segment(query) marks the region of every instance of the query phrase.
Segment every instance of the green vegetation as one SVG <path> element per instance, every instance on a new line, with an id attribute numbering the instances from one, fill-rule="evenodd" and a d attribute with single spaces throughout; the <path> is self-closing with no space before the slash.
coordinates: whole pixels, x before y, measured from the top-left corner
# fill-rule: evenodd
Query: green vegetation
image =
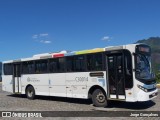
<path id="1" fill-rule="evenodd" d="M 156 79 L 157 83 L 159 83 L 160 85 L 160 73 L 159 71 L 156 75 Z"/>
<path id="2" fill-rule="evenodd" d="M 150 37 L 150 38 L 137 41 L 137 43 L 144 43 L 150 46 L 152 50 L 151 59 L 152 57 L 152 66 L 154 71 L 156 75 L 156 79 L 157 83 L 160 83 L 160 37 Z"/>

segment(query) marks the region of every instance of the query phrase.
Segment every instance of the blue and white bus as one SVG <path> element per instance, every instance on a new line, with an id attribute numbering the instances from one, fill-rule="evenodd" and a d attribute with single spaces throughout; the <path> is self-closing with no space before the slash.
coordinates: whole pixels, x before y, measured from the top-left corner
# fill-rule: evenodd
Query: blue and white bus
<path id="1" fill-rule="evenodd" d="M 78 51 L 70 52 L 64 51 L 52 53 L 48 53 L 35 55 L 30 58 L 24 58 L 16 60 L 4 61 L 3 63 L 2 90 L 10 92 L 14 94 L 26 94 L 28 99 L 34 99 L 36 95 L 51 96 L 55 96 L 75 98 L 92 99 L 94 105 L 99 107 L 103 107 L 108 105 L 108 101 L 115 100 L 130 102 L 144 101 L 148 101 L 155 98 L 158 93 L 156 86 L 156 82 L 152 71 L 151 64 L 151 48 L 144 44 L 128 44 L 130 45 L 114 46 L 102 48 L 94 48 L 96 49 Z"/>

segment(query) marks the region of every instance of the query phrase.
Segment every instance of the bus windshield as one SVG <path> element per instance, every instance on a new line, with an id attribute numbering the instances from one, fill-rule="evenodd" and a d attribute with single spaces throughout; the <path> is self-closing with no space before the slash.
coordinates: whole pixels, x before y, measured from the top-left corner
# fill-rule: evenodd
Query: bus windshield
<path id="1" fill-rule="evenodd" d="M 140 79 L 149 80 L 154 78 L 154 77 L 151 67 L 151 56 L 149 55 L 141 54 L 137 54 L 136 57 L 136 62 L 135 60 L 136 64 L 136 78 Z"/>

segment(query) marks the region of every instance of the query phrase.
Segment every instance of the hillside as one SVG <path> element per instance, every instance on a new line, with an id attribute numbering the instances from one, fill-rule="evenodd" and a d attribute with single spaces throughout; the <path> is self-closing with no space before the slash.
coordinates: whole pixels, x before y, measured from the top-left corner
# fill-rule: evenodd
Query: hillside
<path id="1" fill-rule="evenodd" d="M 155 72 L 156 72 L 160 71 L 160 37 L 149 37 L 151 38 L 140 40 L 138 40 L 137 43 L 144 43 L 149 45 L 150 47 L 151 45 L 152 53 L 152 65 Z"/>

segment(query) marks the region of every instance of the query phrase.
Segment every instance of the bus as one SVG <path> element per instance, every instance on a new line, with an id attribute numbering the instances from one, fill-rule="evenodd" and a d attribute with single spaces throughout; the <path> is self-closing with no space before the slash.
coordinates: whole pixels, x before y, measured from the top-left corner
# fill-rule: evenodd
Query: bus
<path id="1" fill-rule="evenodd" d="M 148 101 L 153 99 L 157 97 L 158 91 L 156 87 L 155 75 L 152 71 L 151 62 L 151 49 L 148 45 L 144 44 L 127 44 L 129 45 L 114 46 L 77 51 L 64 51 L 49 53 L 40 54 L 34 55 L 30 58 L 24 58 L 15 60 L 5 61 L 4 60 L 3 64 L 2 87 L 3 91 L 11 92 L 13 94 L 25 94 L 28 99 L 34 99 L 36 95 L 49 96 L 67 97 L 72 98 L 91 99 L 94 106 L 101 107 L 105 107 L 113 100 L 125 101 L 127 102 Z"/>

